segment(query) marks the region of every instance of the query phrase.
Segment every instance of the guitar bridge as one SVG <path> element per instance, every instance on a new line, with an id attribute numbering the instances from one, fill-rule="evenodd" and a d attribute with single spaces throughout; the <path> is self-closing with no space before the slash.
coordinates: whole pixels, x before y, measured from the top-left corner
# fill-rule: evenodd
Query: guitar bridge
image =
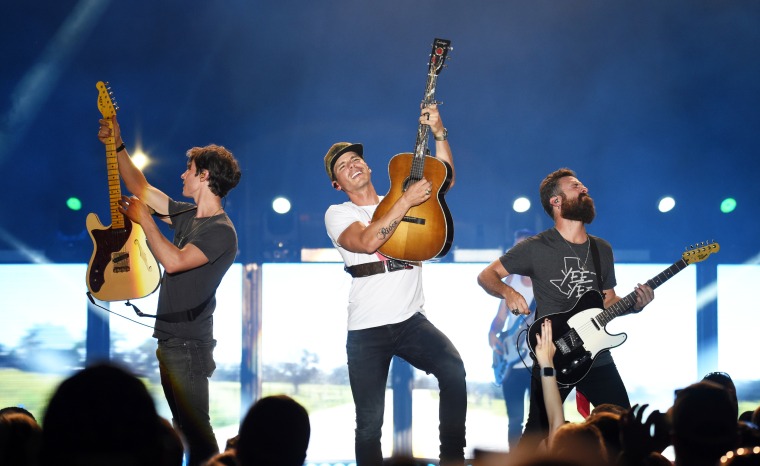
<path id="1" fill-rule="evenodd" d="M 420 218 L 407 216 L 402 217 L 402 221 L 413 223 L 421 225 L 425 225 L 426 221 L 424 218 Z"/>
<path id="2" fill-rule="evenodd" d="M 560 352 L 564 355 L 568 354 L 573 351 L 578 347 L 583 345 L 583 341 L 574 329 L 572 329 L 560 338 L 554 341 L 555 345 Z"/>
<path id="3" fill-rule="evenodd" d="M 112 253 L 112 259 L 111 259 L 114 264 L 114 272 L 118 273 L 123 272 L 130 272 L 129 253 L 123 252 Z"/>

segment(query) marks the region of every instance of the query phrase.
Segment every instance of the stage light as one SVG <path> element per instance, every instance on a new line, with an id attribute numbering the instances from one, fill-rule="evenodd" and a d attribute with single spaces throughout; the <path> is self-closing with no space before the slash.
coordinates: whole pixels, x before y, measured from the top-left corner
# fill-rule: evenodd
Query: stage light
<path id="1" fill-rule="evenodd" d="M 272 205 L 272 209 L 279 214 L 285 214 L 289 212 L 291 208 L 291 202 L 286 198 L 282 197 L 278 197 L 273 200 Z"/>
<path id="2" fill-rule="evenodd" d="M 140 170 L 144 170 L 150 163 L 150 158 L 139 148 L 137 148 L 134 153 L 129 155 L 134 165 L 138 167 Z"/>
<path id="3" fill-rule="evenodd" d="M 521 213 L 525 212 L 529 210 L 531 206 L 530 200 L 525 197 L 518 197 L 513 203 L 513 210 L 516 212 Z"/>
<path id="4" fill-rule="evenodd" d="M 736 200 L 733 198 L 725 198 L 721 203 L 720 208 L 721 212 L 726 214 L 729 213 L 733 212 L 736 208 L 737 204 Z"/>
<path id="5" fill-rule="evenodd" d="M 666 196 L 661 199 L 658 204 L 658 209 L 661 213 L 665 213 L 670 211 L 674 208 L 676 203 L 674 199 L 670 196 Z"/>
<path id="6" fill-rule="evenodd" d="M 79 211 L 82 207 L 82 203 L 80 199 L 76 197 L 71 197 L 67 199 L 66 204 L 69 209 L 75 211 Z"/>

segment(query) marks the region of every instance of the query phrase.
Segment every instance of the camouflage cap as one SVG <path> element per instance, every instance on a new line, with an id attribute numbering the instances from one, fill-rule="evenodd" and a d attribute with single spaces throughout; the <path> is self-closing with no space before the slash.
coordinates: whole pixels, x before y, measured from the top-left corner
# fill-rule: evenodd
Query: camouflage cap
<path id="1" fill-rule="evenodd" d="M 324 158 L 325 168 L 327 174 L 332 182 L 334 178 L 333 168 L 338 158 L 343 154 L 347 152 L 355 152 L 363 158 L 363 147 L 361 143 L 338 142 L 331 146 Z"/>

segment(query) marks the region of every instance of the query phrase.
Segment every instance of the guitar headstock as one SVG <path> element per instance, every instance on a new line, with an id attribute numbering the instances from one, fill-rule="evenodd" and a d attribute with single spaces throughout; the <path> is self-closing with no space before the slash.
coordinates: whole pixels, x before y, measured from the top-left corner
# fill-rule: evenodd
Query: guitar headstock
<path id="1" fill-rule="evenodd" d="M 720 250 L 719 244 L 715 242 L 703 242 L 690 246 L 687 251 L 682 254 L 683 259 L 688 265 L 706 260 L 711 254 L 716 253 Z"/>
<path id="2" fill-rule="evenodd" d="M 440 39 L 436 38 L 434 41 L 430 57 L 429 69 L 430 73 L 436 75 L 440 74 L 448 55 L 448 52 L 452 49 L 450 40 Z"/>
<path id="3" fill-rule="evenodd" d="M 112 93 L 107 83 L 100 81 L 95 85 L 98 90 L 98 108 L 103 118 L 107 118 L 115 116 L 119 105 L 116 105 L 112 99 Z"/>

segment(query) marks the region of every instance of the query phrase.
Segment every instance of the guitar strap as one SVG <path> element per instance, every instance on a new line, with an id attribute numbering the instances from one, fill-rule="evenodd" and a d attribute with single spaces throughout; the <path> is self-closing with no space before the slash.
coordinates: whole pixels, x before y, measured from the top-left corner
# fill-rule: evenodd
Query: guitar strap
<path id="1" fill-rule="evenodd" d="M 131 303 L 127 301 L 126 305 L 131 306 L 135 311 L 138 316 L 143 317 L 155 318 L 157 320 L 172 323 L 188 322 L 193 321 L 205 310 L 206 306 L 210 303 L 214 296 L 212 295 L 199 305 L 189 310 L 165 314 L 161 315 L 144 313 Z"/>
<path id="2" fill-rule="evenodd" d="M 602 272 L 599 253 L 597 244 L 594 238 L 590 234 L 589 237 L 591 253 L 596 273 L 599 291 L 604 299 L 604 291 L 602 279 Z M 584 418 L 588 418 L 590 411 L 590 402 L 582 392 L 578 391 L 576 386 L 576 407 L 578 411 Z"/>
<path id="3" fill-rule="evenodd" d="M 602 279 L 602 272 L 600 260 L 600 256 L 596 242 L 594 238 L 590 235 L 588 235 L 590 243 L 591 252 L 596 274 L 599 290 L 604 298 L 604 291 Z"/>

